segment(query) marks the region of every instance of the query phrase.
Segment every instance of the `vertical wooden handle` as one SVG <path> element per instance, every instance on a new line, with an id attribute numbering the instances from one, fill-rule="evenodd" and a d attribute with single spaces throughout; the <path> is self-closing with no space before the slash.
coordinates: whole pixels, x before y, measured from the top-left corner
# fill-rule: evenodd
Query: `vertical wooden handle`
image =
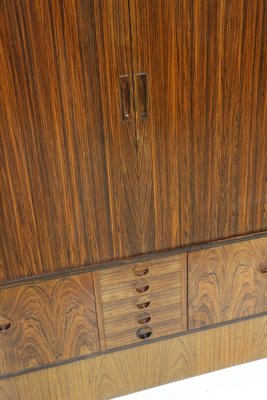
<path id="1" fill-rule="evenodd" d="M 148 117 L 148 104 L 147 83 L 147 77 L 146 73 L 140 73 L 136 75 L 137 98 L 137 112 L 138 118 L 145 119 Z"/>
<path id="2" fill-rule="evenodd" d="M 130 79 L 129 75 L 121 75 L 120 78 L 120 86 L 121 102 L 121 106 L 122 120 L 124 121 L 128 121 L 132 120 L 132 114 L 131 93 L 131 86 Z"/>

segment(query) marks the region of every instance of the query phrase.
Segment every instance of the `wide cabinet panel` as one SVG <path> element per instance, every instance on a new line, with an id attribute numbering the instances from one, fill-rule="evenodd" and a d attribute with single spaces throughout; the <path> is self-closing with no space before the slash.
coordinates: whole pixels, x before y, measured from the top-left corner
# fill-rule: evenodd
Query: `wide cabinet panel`
<path id="1" fill-rule="evenodd" d="M 265 0 L 146 0 L 131 0 L 132 51 L 136 94 L 138 101 L 136 110 L 140 177 L 140 212 L 142 216 L 142 246 L 145 251 L 174 247 L 230 237 L 267 229 L 267 187 L 266 182 L 267 160 L 267 118 L 267 4 Z"/>
<path id="2" fill-rule="evenodd" d="M 189 253 L 188 258 L 188 321 L 190 329 L 197 328 L 209 325 L 239 318 L 250 316 L 267 311 L 267 237 L 243 242 Z"/>
<path id="3" fill-rule="evenodd" d="M 267 153 L 267 5 L 265 0 L 156 0 L 113 0 L 109 1 L 83 0 L 44 1 L 0 0 L 0 114 L 1 188 L 0 211 L 0 280 L 6 280 L 99 263 L 148 252 L 241 235 L 267 229 L 267 187 L 266 183 Z"/>
<path id="4" fill-rule="evenodd" d="M 138 204 L 138 186 L 135 135 L 132 106 L 129 102 L 132 92 L 131 80 L 126 77 L 132 73 L 128 1 L 124 0 L 33 0 L 0 0 L 0 149 L 1 153 L 0 248 L 0 281 L 34 275 L 90 264 L 123 257 L 140 252 L 140 228 L 137 214 Z M 124 121 L 123 114 L 130 115 Z"/>
<path id="5" fill-rule="evenodd" d="M 92 273 L 86 273 L 81 275 L 31 283 L 16 287 L 7 288 L 0 291 L 0 376 L 74 358 L 90 354 L 99 351 L 99 340 L 95 306 Z"/>

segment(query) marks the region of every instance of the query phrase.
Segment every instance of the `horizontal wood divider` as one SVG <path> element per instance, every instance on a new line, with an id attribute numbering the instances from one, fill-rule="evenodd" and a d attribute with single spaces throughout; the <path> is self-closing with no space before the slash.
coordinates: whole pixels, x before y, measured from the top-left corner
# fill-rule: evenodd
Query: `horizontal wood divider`
<path id="1" fill-rule="evenodd" d="M 19 285 L 32 282 L 36 280 L 48 280 L 53 278 L 57 278 L 62 276 L 75 275 L 91 271 L 99 270 L 105 268 L 120 267 L 126 265 L 145 261 L 154 260 L 183 253 L 188 253 L 204 249 L 221 246 L 233 243 L 265 237 L 267 236 L 267 231 L 259 232 L 216 241 L 177 248 L 161 251 L 152 252 L 123 259 L 119 259 L 99 264 L 95 264 L 93 265 L 67 269 L 51 273 L 47 273 L 43 275 L 37 275 L 33 277 L 24 278 L 13 280 L 0 282 L 0 289 Z"/>
<path id="2" fill-rule="evenodd" d="M 187 335 L 156 342 L 147 345 L 105 354 L 89 359 L 14 377 L 0 381 L 0 400 L 46 400 L 51 397 L 55 400 L 78 400 L 82 399 L 105 400 L 154 386 L 159 385 L 247 362 L 267 357 L 267 315 L 254 319 L 246 320 L 208 330 L 195 332 Z"/>

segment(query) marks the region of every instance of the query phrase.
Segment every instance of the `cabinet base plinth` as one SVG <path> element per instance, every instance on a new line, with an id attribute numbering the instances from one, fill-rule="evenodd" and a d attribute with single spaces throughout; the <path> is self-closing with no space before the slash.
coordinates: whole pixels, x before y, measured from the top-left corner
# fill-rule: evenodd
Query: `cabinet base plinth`
<path id="1" fill-rule="evenodd" d="M 146 345 L 101 355 L 96 357 L 13 377 L 5 380 L 0 381 L 0 400 L 26 400 L 30 399 L 39 400 L 78 400 L 85 399 L 100 400 L 109 399 L 126 394 L 182 379 L 247 362 L 267 357 L 267 316 L 262 316 L 257 318 L 249 319 L 210 329 L 191 333 L 186 335 L 155 342 Z"/>

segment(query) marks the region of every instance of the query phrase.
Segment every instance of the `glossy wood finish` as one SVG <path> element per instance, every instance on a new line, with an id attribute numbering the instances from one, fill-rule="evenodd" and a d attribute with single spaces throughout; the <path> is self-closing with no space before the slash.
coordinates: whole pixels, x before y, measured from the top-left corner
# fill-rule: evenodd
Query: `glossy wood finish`
<path id="1" fill-rule="evenodd" d="M 267 6 L 264 0 L 210 0 L 130 1 L 130 11 L 126 0 L 99 1 L 93 0 L 35 1 L 33 6 L 30 1 L 0 0 L 1 33 L 0 63 L 1 109 L 1 133 L 0 137 L 2 193 L 0 203 L 0 222 L 2 230 L 0 245 L 3 261 L 0 268 L 0 277 L 2 281 L 119 259 L 138 254 L 267 230 L 266 139 L 267 83 L 266 30 Z M 128 76 L 126 98 L 129 110 L 136 118 L 123 120 L 120 81 L 121 76 Z M 134 75 L 134 88 L 132 84 L 132 71 Z"/>
<path id="2" fill-rule="evenodd" d="M 0 295 L 0 369 L 3 374 L 48 365 L 120 346 L 148 341 L 147 345 L 112 353 L 2 381 L 0 385 L 0 400 L 91 398 L 98 400 L 245 361 L 267 356 L 267 326 L 266 317 L 156 342 L 151 339 L 180 332 L 187 329 L 187 296 L 186 255 L 174 255 L 168 260 L 142 260 L 134 275 L 128 257 L 267 230 L 267 136 L 267 4 L 265 0 L 52 0 L 0 0 L 0 156 L 1 170 L 0 227 L 0 282 L 4 282 L 82 268 L 111 261 L 126 260 L 114 269 L 38 282 L 2 289 Z M 206 251 L 205 258 L 190 254 L 189 286 L 190 328 L 266 311 L 266 238 L 262 242 L 240 243 L 231 254 L 223 247 Z"/>
<path id="3" fill-rule="evenodd" d="M 87 273 L 81 275 L 40 282 L 0 291 L 0 327 L 9 322 L 10 326 L 5 330 L 0 331 L 0 375 L 5 375 L 12 372 L 21 371 L 93 353 L 99 350 L 98 328 L 96 318 L 92 273 Z"/>
<path id="4" fill-rule="evenodd" d="M 120 267 L 106 269 L 94 272 L 97 291 L 96 296 L 99 310 L 98 315 L 102 329 L 102 350 L 124 345 L 137 343 L 141 341 L 178 333 L 187 329 L 187 254 L 183 254 Z M 143 335 L 143 329 L 149 329 L 149 336 Z"/>
<path id="5" fill-rule="evenodd" d="M 266 182 L 267 160 L 267 4 L 265 0 L 156 0 L 130 0 L 131 18 L 133 66 L 135 77 L 135 88 L 139 88 L 137 73 L 147 73 L 148 99 L 148 118 L 144 120 L 137 117 L 138 154 L 141 194 L 140 212 L 143 230 L 142 250 L 146 252 L 230 237 L 265 230 L 267 226 L 267 187 Z"/>
<path id="6" fill-rule="evenodd" d="M 267 238 L 254 240 L 225 246 L 207 250 L 190 253 L 188 259 L 188 308 L 189 328 L 197 328 L 203 326 L 238 318 L 249 316 L 267 311 Z"/>
<path id="7" fill-rule="evenodd" d="M 267 316 L 256 319 L 244 321 L 230 325 L 208 330 L 132 348 L 61 366 L 44 370 L 34 373 L 23 375 L 0 382 L 0 400 L 29 400 L 29 398 L 36 400 L 77 400 L 84 399 L 105 400 L 136 391 L 178 380 L 262 358 L 267 357 Z"/>
<path id="8" fill-rule="evenodd" d="M 121 117 L 121 105 L 119 75 L 132 74 L 130 43 L 128 0 L 58 0 L 52 1 L 44 0 L 0 0 L 0 149 L 1 153 L 0 246 L 3 259 L 0 269 L 0 281 L 46 273 L 120 258 L 140 252 L 140 219 L 138 215 L 138 184 L 134 122 L 122 122 Z"/>

